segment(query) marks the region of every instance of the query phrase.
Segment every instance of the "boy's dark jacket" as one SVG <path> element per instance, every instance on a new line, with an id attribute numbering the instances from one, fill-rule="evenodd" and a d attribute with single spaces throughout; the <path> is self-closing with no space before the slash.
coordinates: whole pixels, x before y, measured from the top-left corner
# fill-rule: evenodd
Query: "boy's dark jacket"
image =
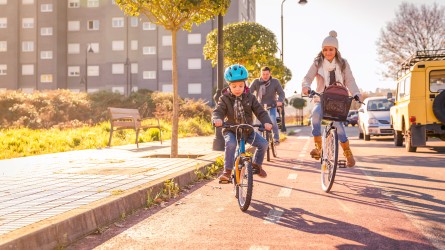
<path id="1" fill-rule="evenodd" d="M 231 93 L 229 87 L 222 89 L 222 94 L 220 97 L 216 107 L 213 111 L 212 116 L 212 120 L 219 119 L 223 120 L 225 124 L 235 125 L 235 113 L 234 108 L 235 96 Z M 249 124 L 253 125 L 253 113 L 262 124 L 268 123 L 272 124 L 272 122 L 267 111 L 263 108 L 254 95 L 249 92 L 249 88 L 245 86 L 245 90 L 242 96 L 242 104 L 244 109 L 246 121 Z M 227 129 L 223 129 L 223 134 L 225 134 L 229 131 L 231 131 L 235 133 L 235 129 Z"/>

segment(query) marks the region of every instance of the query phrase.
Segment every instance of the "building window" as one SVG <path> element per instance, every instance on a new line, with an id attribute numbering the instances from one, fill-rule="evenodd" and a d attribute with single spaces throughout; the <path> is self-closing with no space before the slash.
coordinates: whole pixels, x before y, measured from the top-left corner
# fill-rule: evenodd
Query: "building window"
<path id="1" fill-rule="evenodd" d="M 123 51 L 124 49 L 124 41 L 112 41 L 112 50 L 115 51 Z"/>
<path id="2" fill-rule="evenodd" d="M 41 30 L 41 36 L 49 36 L 53 35 L 53 28 L 51 27 L 42 27 Z"/>
<path id="3" fill-rule="evenodd" d="M 0 5 L 6 5 L 7 4 L 7 0 L 0 0 Z"/>
<path id="4" fill-rule="evenodd" d="M 122 17 L 115 17 L 117 18 L 112 18 L 112 26 L 113 28 L 117 28 L 124 27 L 124 18 Z"/>
<path id="5" fill-rule="evenodd" d="M 189 83 L 188 86 L 188 94 L 201 94 L 202 92 L 202 84 L 200 83 Z"/>
<path id="6" fill-rule="evenodd" d="M 91 48 L 93 51 L 93 53 L 99 53 L 100 51 L 99 43 L 91 43 L 88 45 L 92 47 Z"/>
<path id="7" fill-rule="evenodd" d="M 52 12 L 53 10 L 53 5 L 51 4 L 41 4 L 41 12 Z"/>
<path id="8" fill-rule="evenodd" d="M 99 66 L 88 66 L 88 76 L 99 76 Z"/>
<path id="9" fill-rule="evenodd" d="M 32 41 L 23 41 L 22 44 L 22 52 L 30 52 L 34 51 L 34 42 Z"/>
<path id="10" fill-rule="evenodd" d="M 162 36 L 162 46 L 171 46 L 172 44 L 172 36 Z"/>
<path id="11" fill-rule="evenodd" d="M 172 60 L 162 60 L 162 69 L 167 71 L 168 70 L 172 70 Z"/>
<path id="12" fill-rule="evenodd" d="M 69 44 L 68 45 L 68 54 L 79 54 L 80 52 L 80 44 L 76 43 L 71 43 Z"/>
<path id="13" fill-rule="evenodd" d="M 188 44 L 201 44 L 201 34 L 197 33 L 199 34 L 188 34 Z"/>
<path id="14" fill-rule="evenodd" d="M 80 29 L 80 21 L 68 21 L 68 31 L 79 31 Z"/>
<path id="15" fill-rule="evenodd" d="M 132 27 L 138 27 L 139 20 L 138 17 L 132 17 L 130 18 L 131 26 Z"/>
<path id="16" fill-rule="evenodd" d="M 22 65 L 22 75 L 34 75 L 34 65 L 32 64 L 26 64 Z"/>
<path id="17" fill-rule="evenodd" d="M 156 71 L 144 71 L 143 74 L 143 79 L 156 79 Z"/>
<path id="18" fill-rule="evenodd" d="M 7 75 L 7 65 L 5 64 L 0 64 L 0 75 Z"/>
<path id="19" fill-rule="evenodd" d="M 7 18 L 0 18 L 0 28 L 7 28 Z"/>
<path id="20" fill-rule="evenodd" d="M 131 50 L 138 50 L 138 40 L 131 40 Z"/>
<path id="21" fill-rule="evenodd" d="M 52 59 L 53 57 L 53 52 L 51 51 L 41 51 L 40 53 L 42 61 L 43 60 L 48 59 Z"/>
<path id="22" fill-rule="evenodd" d="M 199 58 L 190 58 L 192 59 L 188 59 L 188 69 L 201 69 L 201 59 Z"/>
<path id="23" fill-rule="evenodd" d="M 156 25 L 150 22 L 143 22 L 143 30 L 156 30 Z"/>
<path id="24" fill-rule="evenodd" d="M 68 69 L 68 76 L 71 77 L 76 77 L 80 76 L 80 66 L 69 66 Z"/>
<path id="25" fill-rule="evenodd" d="M 156 47 L 152 46 L 145 46 L 147 47 L 143 47 L 143 54 L 146 55 L 152 55 L 156 54 Z"/>
<path id="26" fill-rule="evenodd" d="M 138 64 L 136 63 L 132 63 L 131 66 L 131 74 L 137 74 L 138 72 Z"/>
<path id="27" fill-rule="evenodd" d="M 163 84 L 162 87 L 162 92 L 173 92 L 173 85 L 171 84 Z"/>
<path id="28" fill-rule="evenodd" d="M 0 52 L 6 52 L 7 50 L 7 41 L 0 41 Z"/>
<path id="29" fill-rule="evenodd" d="M 53 75 L 51 74 L 42 74 L 40 78 L 40 81 L 43 83 L 49 83 L 53 82 Z"/>
<path id="30" fill-rule="evenodd" d="M 22 0 L 22 4 L 25 5 L 27 5 L 34 4 L 34 0 Z"/>
<path id="31" fill-rule="evenodd" d="M 88 0 L 87 5 L 88 8 L 92 8 L 99 7 L 99 0 Z"/>
<path id="32" fill-rule="evenodd" d="M 68 8 L 79 8 L 80 6 L 80 0 L 68 0 Z"/>
<path id="33" fill-rule="evenodd" d="M 89 30 L 99 30 L 99 20 L 90 20 L 86 23 L 88 23 L 87 28 Z"/>
<path id="34" fill-rule="evenodd" d="M 23 18 L 22 21 L 22 28 L 27 29 L 34 28 L 34 18 Z"/>
<path id="35" fill-rule="evenodd" d="M 112 64 L 112 74 L 124 74 L 124 64 Z"/>

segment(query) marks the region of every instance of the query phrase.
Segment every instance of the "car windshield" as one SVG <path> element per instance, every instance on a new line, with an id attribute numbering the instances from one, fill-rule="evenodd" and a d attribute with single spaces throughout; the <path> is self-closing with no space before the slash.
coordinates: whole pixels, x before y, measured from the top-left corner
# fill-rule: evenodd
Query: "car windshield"
<path id="1" fill-rule="evenodd" d="M 370 100 L 367 105 L 367 110 L 370 111 L 389 111 L 391 106 L 393 106 L 393 103 L 386 99 L 379 99 L 375 100 Z"/>

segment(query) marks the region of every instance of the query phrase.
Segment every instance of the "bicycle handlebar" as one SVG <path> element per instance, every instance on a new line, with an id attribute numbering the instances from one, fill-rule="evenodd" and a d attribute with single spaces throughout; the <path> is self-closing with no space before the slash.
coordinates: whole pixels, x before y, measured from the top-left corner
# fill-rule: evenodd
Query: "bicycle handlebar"
<path id="1" fill-rule="evenodd" d="M 309 89 L 309 96 L 307 97 L 312 98 L 313 98 L 314 95 L 320 96 L 320 97 L 324 94 L 320 93 L 316 92 L 316 91 Z M 354 96 L 348 96 L 349 99 L 352 99 L 361 104 L 365 104 L 364 103 L 360 101 L 359 97 L 356 95 Z"/>
<path id="2" fill-rule="evenodd" d="M 233 128 L 237 129 L 242 128 L 242 129 L 247 128 L 251 128 L 256 127 L 260 128 L 258 130 L 261 132 L 265 130 L 264 126 L 261 124 L 256 124 L 252 125 L 248 124 L 236 124 L 238 125 L 227 124 L 223 123 L 223 125 L 219 127 L 224 128 Z M 213 126 L 215 126 L 214 123 Z"/>

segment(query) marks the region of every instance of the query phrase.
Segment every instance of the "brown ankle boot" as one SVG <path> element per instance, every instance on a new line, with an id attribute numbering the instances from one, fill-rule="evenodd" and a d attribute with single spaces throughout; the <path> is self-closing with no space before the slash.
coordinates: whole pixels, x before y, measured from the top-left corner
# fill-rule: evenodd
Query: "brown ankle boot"
<path id="1" fill-rule="evenodd" d="M 355 160 L 353 156 L 352 152 L 349 146 L 349 140 L 345 142 L 344 143 L 340 142 L 341 147 L 342 147 L 344 152 L 343 154 L 346 158 L 347 163 L 347 167 L 354 167 L 355 165 Z"/>
<path id="2" fill-rule="evenodd" d="M 320 136 L 314 136 L 315 148 L 311 150 L 310 154 L 312 158 L 316 159 L 316 160 L 320 159 L 321 155 L 322 141 L 322 137 Z"/>
<path id="3" fill-rule="evenodd" d="M 222 181 L 229 181 L 231 177 L 232 170 L 230 170 L 224 169 L 222 174 L 219 176 L 219 180 Z"/>
<path id="4" fill-rule="evenodd" d="M 252 168 L 256 170 L 256 174 L 257 173 L 259 177 L 264 178 L 268 177 L 267 176 L 267 173 L 266 172 L 262 167 L 255 163 L 252 163 Z"/>

